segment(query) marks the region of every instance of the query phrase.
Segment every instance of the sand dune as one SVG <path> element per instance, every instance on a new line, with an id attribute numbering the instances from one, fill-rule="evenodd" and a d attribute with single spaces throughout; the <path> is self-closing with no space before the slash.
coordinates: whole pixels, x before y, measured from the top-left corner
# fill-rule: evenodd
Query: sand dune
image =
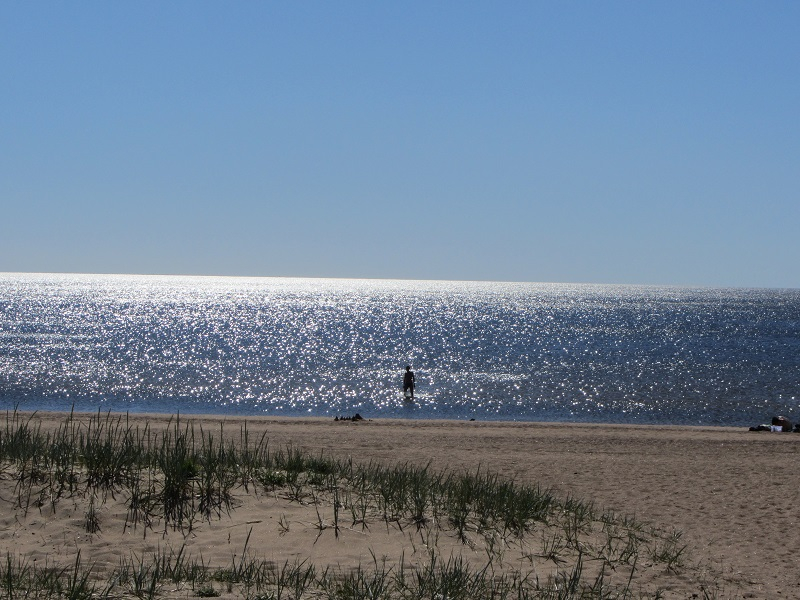
<path id="1" fill-rule="evenodd" d="M 550 488 L 561 497 L 573 496 L 594 503 L 595 507 L 633 516 L 663 531 L 681 530 L 689 561 L 682 573 L 652 572 L 642 585 L 654 585 L 669 597 L 690 597 L 704 585 L 719 597 L 775 598 L 800 596 L 800 573 L 797 568 L 800 532 L 795 519 L 800 494 L 792 473 L 800 444 L 800 434 L 757 433 L 725 428 L 385 420 L 337 421 L 329 419 L 191 417 L 181 417 L 206 431 L 237 435 L 245 424 L 253 437 L 265 435 L 272 448 L 294 447 L 339 458 L 394 464 L 407 463 L 444 470 L 489 470 L 516 481 Z M 99 531 L 88 533 L 86 520 L 88 498 L 74 498 L 52 507 L 45 502 L 32 503 L 25 512 L 14 499 L 14 481 L 7 472 L 0 487 L 0 547 L 4 554 L 24 555 L 38 564 L 71 561 L 80 550 L 82 558 L 108 570 L 131 557 L 183 546 L 209 564 L 226 565 L 247 543 L 251 552 L 278 563 L 300 557 L 320 564 L 348 568 L 369 564 L 378 556 L 393 561 L 422 554 L 426 534 L 382 525 L 347 525 L 334 533 L 330 513 L 320 514 L 312 503 L 289 502 L 278 494 L 237 492 L 237 508 L 219 519 L 199 522 L 189 530 L 174 531 L 161 527 L 132 526 L 122 494 L 107 498 L 95 508 Z M 165 415 L 134 415 L 130 422 L 158 429 L 170 420 Z M 54 428 L 66 418 L 62 413 L 40 413 L 34 418 L 45 428 Z M 441 552 L 459 551 L 464 545 L 446 536 L 439 540 Z M 161 597 L 188 597 L 191 590 L 160 590 Z"/>

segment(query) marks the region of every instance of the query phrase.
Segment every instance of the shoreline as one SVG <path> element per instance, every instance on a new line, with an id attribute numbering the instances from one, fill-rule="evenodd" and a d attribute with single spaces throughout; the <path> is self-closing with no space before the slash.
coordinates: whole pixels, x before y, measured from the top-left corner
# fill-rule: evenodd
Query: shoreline
<path id="1" fill-rule="evenodd" d="M 237 435 L 244 425 L 252 436 L 265 436 L 272 448 L 299 447 L 311 453 L 391 465 L 411 464 L 438 470 L 491 472 L 518 482 L 540 486 L 564 497 L 574 497 L 619 514 L 631 515 L 662 530 L 678 529 L 695 562 L 713 565 L 727 587 L 726 597 L 789 597 L 800 584 L 795 555 L 800 549 L 800 529 L 795 509 L 800 503 L 800 487 L 793 484 L 791 473 L 800 451 L 800 436 L 781 435 L 732 427 L 381 419 L 342 421 L 318 417 L 231 417 L 180 414 L 181 423 L 191 423 L 209 431 Z M 139 426 L 159 427 L 175 420 L 175 414 L 99 413 Z M 56 427 L 70 412 L 17 411 L 18 415 L 40 422 L 44 428 Z M 98 413 L 71 413 L 79 423 Z"/>
<path id="2" fill-rule="evenodd" d="M 13 414 L 67 416 L 71 414 L 86 416 L 100 415 L 127 415 L 131 418 L 145 418 L 158 421 L 168 420 L 177 416 L 184 420 L 252 421 L 256 422 L 275 421 L 295 422 L 299 423 L 316 421 L 325 422 L 341 419 L 346 422 L 354 415 L 361 414 L 357 410 L 351 414 L 318 416 L 288 415 L 273 415 L 257 414 L 253 415 L 198 412 L 136 412 L 113 410 L 65 410 L 10 408 L 2 408 L 0 414 Z M 362 420 L 372 422 L 450 424 L 460 423 L 505 426 L 560 427 L 638 428 L 741 431 L 758 424 L 747 425 L 682 424 L 650 423 L 629 423 L 585 421 L 554 421 L 486 419 L 468 418 L 416 418 L 365 416 Z"/>

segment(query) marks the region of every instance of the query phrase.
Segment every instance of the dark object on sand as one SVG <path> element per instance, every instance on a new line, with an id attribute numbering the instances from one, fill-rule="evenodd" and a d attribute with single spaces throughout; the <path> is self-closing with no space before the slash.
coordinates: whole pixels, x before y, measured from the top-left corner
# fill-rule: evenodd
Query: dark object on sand
<path id="1" fill-rule="evenodd" d="M 362 421 L 365 419 L 358 413 L 357 413 L 351 417 L 342 417 L 336 416 L 334 420 L 335 421 Z"/>
<path id="2" fill-rule="evenodd" d="M 762 431 L 785 432 L 800 431 L 800 424 L 793 429 L 792 423 L 784 416 L 776 416 L 772 418 L 771 425 L 762 424 L 748 429 L 751 431 Z"/>
<path id="3" fill-rule="evenodd" d="M 782 416 L 777 416 L 772 418 L 772 427 L 781 427 L 781 430 L 785 432 L 792 432 L 792 424 L 786 417 Z"/>

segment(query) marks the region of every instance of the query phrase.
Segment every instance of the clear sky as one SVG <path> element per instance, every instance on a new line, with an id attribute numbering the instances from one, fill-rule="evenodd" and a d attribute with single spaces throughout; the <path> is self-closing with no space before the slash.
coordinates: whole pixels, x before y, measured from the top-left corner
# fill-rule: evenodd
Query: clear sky
<path id="1" fill-rule="evenodd" d="M 0 271 L 192 274 L 668 284 L 751 287 L 800 287 L 800 1 L 723 1 L 305 2 L 106 2 L 0 2 Z"/>

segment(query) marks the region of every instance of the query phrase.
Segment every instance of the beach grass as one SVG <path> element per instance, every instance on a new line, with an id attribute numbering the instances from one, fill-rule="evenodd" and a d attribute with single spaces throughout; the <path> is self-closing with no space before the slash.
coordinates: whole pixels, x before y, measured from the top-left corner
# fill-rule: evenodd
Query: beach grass
<path id="1" fill-rule="evenodd" d="M 391 562 L 372 553 L 372 560 L 351 570 L 300 558 L 278 564 L 260 555 L 249 545 L 250 535 L 228 564 L 209 564 L 183 546 L 133 554 L 111 569 L 98 569 L 79 554 L 73 563 L 61 567 L 53 557 L 41 565 L 9 550 L 0 564 L 2 598 L 154 598 L 227 596 L 255 600 L 316 598 L 361 599 L 661 598 L 664 590 L 642 587 L 637 576 L 645 567 L 679 574 L 688 564 L 688 550 L 677 531 L 664 532 L 637 520 L 597 508 L 591 501 L 557 497 L 551 490 L 504 478 L 483 468 L 472 472 L 435 470 L 429 465 L 404 464 L 386 465 L 369 460 L 342 459 L 289 446 L 272 448 L 265 436 L 253 437 L 244 425 L 238 432 L 208 431 L 177 415 L 160 430 L 134 423 L 128 416 L 98 413 L 87 418 L 68 415 L 56 430 L 44 430 L 35 416 L 12 411 L 0 428 L 0 476 L 14 482 L 13 508 L 24 513 L 68 501 L 85 505 L 85 532 L 98 535 L 104 526 L 99 510 L 110 496 L 124 498 L 127 514 L 124 528 L 165 533 L 170 530 L 190 534 L 198 524 L 232 517 L 243 496 L 267 494 L 314 508 L 313 536 L 339 535 L 346 528 L 366 534 L 375 529 L 402 534 L 415 558 Z M 454 541 L 464 552 L 443 552 L 441 540 Z M 287 532 L 291 525 L 283 518 L 281 524 Z"/>

